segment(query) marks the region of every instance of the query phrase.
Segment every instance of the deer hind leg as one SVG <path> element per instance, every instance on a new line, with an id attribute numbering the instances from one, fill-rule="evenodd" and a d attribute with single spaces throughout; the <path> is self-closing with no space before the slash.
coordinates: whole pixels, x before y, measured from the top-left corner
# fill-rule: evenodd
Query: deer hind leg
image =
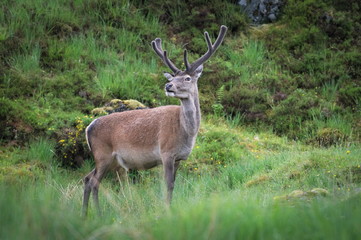
<path id="1" fill-rule="evenodd" d="M 100 183 L 102 179 L 110 167 L 112 162 L 112 157 L 107 157 L 100 159 L 102 161 L 97 161 L 96 168 L 86 176 L 84 180 L 85 184 L 84 189 L 83 210 L 83 216 L 86 216 L 87 214 L 88 205 L 89 201 L 90 193 L 92 193 L 94 203 L 96 207 L 99 216 L 101 215 L 100 206 L 99 208 L 98 192 Z"/>
<path id="2" fill-rule="evenodd" d="M 102 179 L 105 175 L 109 168 L 109 165 L 102 164 L 104 165 L 98 166 L 96 168 L 94 176 L 91 178 L 90 182 L 93 199 L 95 205 L 99 216 L 101 215 L 101 212 L 99 204 L 98 192 L 100 183 Z"/>
<path id="3" fill-rule="evenodd" d="M 87 211 L 88 207 L 89 199 L 92 187 L 91 189 L 90 179 L 94 176 L 96 170 L 94 168 L 84 179 L 84 191 L 83 204 L 83 208 L 82 210 L 84 218 L 87 214 Z"/>

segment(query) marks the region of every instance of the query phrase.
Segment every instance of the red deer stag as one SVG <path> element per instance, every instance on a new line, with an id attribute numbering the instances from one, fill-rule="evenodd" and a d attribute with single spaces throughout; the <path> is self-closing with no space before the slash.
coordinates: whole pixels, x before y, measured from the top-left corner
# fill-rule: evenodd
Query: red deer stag
<path id="1" fill-rule="evenodd" d="M 171 105 L 154 108 L 116 113 L 101 117 L 93 121 L 86 129 L 86 136 L 89 147 L 94 157 L 96 167 L 84 179 L 83 215 L 87 214 L 88 205 L 90 193 L 92 192 L 94 202 L 99 213 L 98 191 L 99 185 L 106 172 L 113 168 L 120 166 L 127 170 L 134 170 L 149 169 L 161 164 L 163 165 L 165 182 L 167 187 L 167 201 L 169 205 L 172 197 L 176 172 L 180 160 L 186 160 L 193 149 L 200 124 L 201 116 L 199 102 L 197 82 L 203 70 L 203 63 L 208 60 L 221 44 L 227 31 L 227 26 L 221 26 L 219 34 L 213 45 L 207 32 L 204 33 L 208 48 L 207 52 L 192 64 L 188 62 L 186 49 L 184 53 L 184 62 L 186 70 L 182 71 L 176 67 L 168 57 L 167 52 L 162 49 L 160 37 L 151 42 L 154 51 L 174 73 L 163 73 L 169 82 L 165 86 L 165 92 L 167 96 L 180 99 L 181 105 L 177 106 Z"/>

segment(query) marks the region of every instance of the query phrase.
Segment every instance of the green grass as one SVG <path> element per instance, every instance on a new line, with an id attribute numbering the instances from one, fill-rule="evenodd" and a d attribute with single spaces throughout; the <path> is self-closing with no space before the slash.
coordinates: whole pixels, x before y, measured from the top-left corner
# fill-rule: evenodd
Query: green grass
<path id="1" fill-rule="evenodd" d="M 208 30 L 213 40 L 219 30 L 219 24 L 226 24 L 229 28 L 227 36 L 219 51 L 205 65 L 205 70 L 200 82 L 202 110 L 207 113 L 214 112 L 219 116 L 225 115 L 234 126 L 246 123 L 261 129 L 270 125 L 274 132 L 307 142 L 316 137 L 320 126 L 336 116 L 343 123 L 350 122 L 351 128 L 343 133 L 347 135 L 352 132 L 349 142 L 359 141 L 360 132 L 357 105 L 360 88 L 358 83 L 360 55 L 356 44 L 349 46 L 354 39 L 345 39 L 334 46 L 327 43 L 321 26 L 310 24 L 309 28 L 294 29 L 294 23 L 276 23 L 250 30 L 244 17 L 232 2 L 213 1 L 205 9 L 204 2 L 196 1 L 192 6 L 178 1 L 175 7 L 173 2 L 154 1 L 145 3 L 138 1 L 66 1 L 46 2 L 42 0 L 18 1 L 4 1 L 0 15 L 0 47 L 1 73 L 0 92 L 2 104 L 11 111 L 0 112 L 1 118 L 13 121 L 1 121 L 1 141 L 11 141 L 15 136 L 13 126 L 26 125 L 35 131 L 29 133 L 23 132 L 21 128 L 15 127 L 22 137 L 21 141 L 27 142 L 33 134 L 44 134 L 45 129 L 63 127 L 67 123 L 54 125 L 51 119 L 63 119 L 64 112 L 87 114 L 93 109 L 101 106 L 112 98 L 139 100 L 151 107 L 178 102 L 167 99 L 162 91 L 165 81 L 161 72 L 167 69 L 152 51 L 150 42 L 157 37 L 161 37 L 170 57 L 178 66 L 182 66 L 182 50 L 188 48 L 191 61 L 205 52 L 205 42 L 201 33 Z M 302 5 L 306 12 L 314 5 L 318 8 L 326 8 L 325 4 L 311 1 Z M 284 104 L 290 96 L 297 99 L 301 106 L 297 106 L 298 112 L 293 111 L 295 104 Z M 351 18 L 336 14 L 338 21 L 350 24 L 354 14 L 348 14 Z M 32 112 L 40 115 L 41 127 L 37 125 Z M 313 122 L 316 111 L 325 114 Z M 289 11 L 296 11 L 295 3 L 290 2 Z M 284 97 L 277 101 L 277 94 Z M 298 97 L 300 91 L 305 94 Z M 282 34 L 287 35 L 277 40 Z M 49 112 L 55 113 L 51 118 Z"/>
<path id="2" fill-rule="evenodd" d="M 54 154 L 54 144 L 53 142 L 43 138 L 39 139 L 41 140 L 34 140 L 30 143 L 28 152 L 28 156 L 27 158 L 32 161 L 38 161 L 44 164 L 49 166 L 55 163 L 53 162 Z"/>
<path id="3" fill-rule="evenodd" d="M 361 233 L 358 227 L 360 219 L 360 158 L 361 152 L 359 146 L 323 148 L 314 148 L 280 138 L 270 133 L 259 133 L 234 127 L 230 128 L 223 124 L 213 125 L 212 119 L 203 123 L 196 146 L 189 160 L 182 163 L 177 175 L 173 203 L 169 210 L 164 204 L 164 194 L 163 173 L 160 167 L 147 171 L 141 171 L 134 185 L 124 173 L 110 175 L 102 182 L 100 190 L 100 205 L 104 215 L 99 219 L 92 203 L 90 207 L 88 219 L 81 218 L 82 190 L 82 179 L 92 168 L 91 160 L 78 170 L 62 169 L 53 164 L 52 143 L 43 138 L 30 144 L 25 159 L 21 151 L 2 151 L 0 172 L 2 176 L 1 191 L 8 193 L 1 195 L 0 239 L 62 239 L 66 238 L 77 239 L 113 239 L 117 238 L 134 239 L 304 239 L 353 239 Z M 323 188 L 329 193 L 325 196 L 319 195 L 290 198 L 292 191 L 299 190 L 307 192 L 315 188 Z M 36 170 L 36 178 L 29 175 Z M 24 176 L 14 182 L 15 177 Z M 22 171 L 15 170 L 22 167 Z"/>
<path id="4" fill-rule="evenodd" d="M 0 239 L 357 239 L 360 235 L 361 167 L 359 92 L 360 64 L 358 3 L 349 4 L 310 0 L 301 4 L 296 1 L 288 1 L 283 17 L 279 22 L 251 28 L 235 4 L 227 1 L 209 1 L 206 7 L 202 1 L 195 1 L 190 4 L 179 1 L 151 1 L 105 0 L 78 1 L 6 0 L 0 8 L 0 223 Z M 101 183 L 100 201 L 103 217 L 98 218 L 92 202 L 87 220 L 81 217 L 83 187 L 82 178 L 95 166 L 90 158 L 79 168 L 74 168 L 73 157 L 61 167 L 61 159 L 68 154 L 85 157 L 83 129 L 94 117 L 89 115 L 92 109 L 102 106 L 112 98 L 136 99 L 151 107 L 179 102 L 165 97 L 163 91 L 165 80 L 161 73 L 168 70 L 153 52 L 150 43 L 155 37 L 161 37 L 172 61 L 181 68 L 183 48 L 187 48 L 192 61 L 204 53 L 206 45 L 202 33 L 207 30 L 214 39 L 222 23 L 230 27 L 225 41 L 215 55 L 205 65 L 205 70 L 199 82 L 201 106 L 204 118 L 195 147 L 189 159 L 182 163 L 177 175 L 172 206 L 168 209 L 164 206 L 165 190 L 162 167 L 139 173 L 135 185 L 125 173 L 111 174 Z M 324 196 L 310 191 L 318 188 L 328 193 Z M 324 22 L 324 14 L 332 16 L 332 21 Z"/>

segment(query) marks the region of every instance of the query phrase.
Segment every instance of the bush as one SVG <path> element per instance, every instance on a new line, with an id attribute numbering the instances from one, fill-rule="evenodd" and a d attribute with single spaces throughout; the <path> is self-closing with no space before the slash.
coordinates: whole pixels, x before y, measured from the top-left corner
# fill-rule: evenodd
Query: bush
<path id="1" fill-rule="evenodd" d="M 310 91 L 306 91 L 301 89 L 297 89 L 286 98 L 277 105 L 273 107 L 273 109 L 268 112 L 268 119 L 273 127 L 273 130 L 278 134 L 283 134 L 287 135 L 292 138 L 298 138 L 299 132 L 302 127 L 302 123 L 307 120 L 312 118 L 312 112 L 311 110 L 319 105 L 319 99 L 315 97 L 315 93 Z"/>
<path id="2" fill-rule="evenodd" d="M 357 86 L 359 85 L 355 83 L 350 83 L 340 89 L 339 92 L 338 100 L 340 104 L 346 107 L 346 106 L 350 106 L 352 109 L 353 110 L 357 110 L 354 108 L 361 107 L 359 106 L 361 103 L 361 86 Z"/>
<path id="3" fill-rule="evenodd" d="M 67 167 L 75 168 L 81 166 L 84 160 L 90 157 L 90 152 L 87 145 L 85 134 L 85 129 L 90 123 L 93 119 L 93 117 L 86 116 L 82 116 L 74 119 L 69 127 L 57 131 L 57 143 L 55 147 L 56 155 L 62 166 Z"/>
<path id="4" fill-rule="evenodd" d="M 226 112 L 234 116 L 240 113 L 245 115 L 245 121 L 252 121 L 266 118 L 265 112 L 268 110 L 267 99 L 267 90 L 253 89 L 246 85 L 240 85 L 232 88 L 229 91 L 225 92 L 224 97 L 222 103 Z"/>
<path id="5" fill-rule="evenodd" d="M 220 25 L 226 25 L 229 29 L 229 33 L 234 32 L 245 31 L 247 28 L 248 21 L 245 15 L 241 14 L 241 7 L 233 1 L 212 0 L 206 6 L 203 0 L 191 1 L 179 1 L 176 3 L 168 0 L 164 1 L 157 0 L 149 2 L 140 1 L 134 4 L 142 9 L 146 15 L 151 14 L 157 16 L 165 23 L 172 26 L 169 30 L 181 37 L 173 40 L 180 40 L 184 43 L 189 43 L 187 49 L 196 53 L 203 54 L 205 50 L 205 44 L 203 36 L 203 31 L 207 30 L 212 37 L 218 34 Z M 147 5 L 146 9 L 143 5 Z"/>

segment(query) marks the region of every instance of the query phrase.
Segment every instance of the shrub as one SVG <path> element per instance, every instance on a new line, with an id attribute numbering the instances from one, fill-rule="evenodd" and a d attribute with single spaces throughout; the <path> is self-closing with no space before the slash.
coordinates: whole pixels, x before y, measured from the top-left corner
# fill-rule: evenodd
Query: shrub
<path id="1" fill-rule="evenodd" d="M 85 159 L 90 158 L 90 152 L 88 148 L 85 136 L 85 131 L 86 126 L 90 124 L 94 117 L 85 116 L 81 116 L 74 119 L 69 127 L 57 131 L 57 143 L 55 147 L 56 155 L 62 166 L 67 167 L 75 168 L 81 166 Z"/>
<path id="2" fill-rule="evenodd" d="M 235 115 L 240 113 L 245 115 L 245 121 L 253 121 L 259 119 L 265 119 L 265 113 L 268 108 L 267 103 L 267 90 L 253 89 L 246 85 L 240 85 L 232 88 L 229 91 L 225 92 L 224 97 L 222 103 L 226 112 L 232 115 Z"/>
<path id="3" fill-rule="evenodd" d="M 353 110 L 357 110 L 354 108 L 359 107 L 359 104 L 361 104 L 361 86 L 357 86 L 359 85 L 355 83 L 351 83 L 346 85 L 340 89 L 338 99 L 339 103 L 343 105 L 344 106 L 350 106 Z"/>
<path id="4" fill-rule="evenodd" d="M 311 119 L 312 115 L 312 111 L 311 110 L 319 105 L 319 99 L 315 97 L 315 93 L 310 91 L 306 91 L 301 89 L 297 89 L 286 98 L 277 105 L 273 107 L 273 109 L 268 112 L 268 119 L 273 127 L 274 131 L 279 134 L 285 134 L 292 138 L 298 138 L 298 131 L 302 128 L 302 124 L 306 119 Z"/>

